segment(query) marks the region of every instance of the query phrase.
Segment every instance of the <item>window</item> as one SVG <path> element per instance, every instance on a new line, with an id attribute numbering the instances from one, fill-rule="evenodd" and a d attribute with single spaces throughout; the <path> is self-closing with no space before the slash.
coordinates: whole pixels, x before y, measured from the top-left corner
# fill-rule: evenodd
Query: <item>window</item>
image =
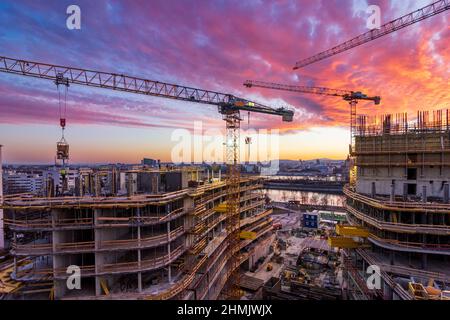
<path id="1" fill-rule="evenodd" d="M 417 168 L 408 168 L 407 171 L 407 179 L 410 180 L 416 180 L 417 178 Z"/>
<path id="2" fill-rule="evenodd" d="M 407 191 L 408 195 L 416 195 L 416 193 L 417 185 L 415 184 L 408 184 Z"/>

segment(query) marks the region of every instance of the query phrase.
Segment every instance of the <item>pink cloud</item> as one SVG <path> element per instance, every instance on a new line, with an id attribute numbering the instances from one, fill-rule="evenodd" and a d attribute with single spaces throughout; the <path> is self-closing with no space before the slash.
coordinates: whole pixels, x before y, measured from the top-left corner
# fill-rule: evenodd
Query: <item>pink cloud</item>
<path id="1" fill-rule="evenodd" d="M 33 6 L 33 15 L 24 13 L 16 4 L 11 11 L 19 17 L 17 26 L 5 28 L 0 36 L 4 44 L 3 54 L 47 62 L 123 73 L 230 93 L 245 97 L 256 96 L 264 103 L 280 99 L 298 109 L 296 123 L 284 124 L 270 116 L 252 116 L 254 127 L 281 128 L 286 131 L 306 129 L 310 126 L 340 126 L 348 124 L 348 105 L 341 99 L 242 87 L 243 80 L 249 79 L 357 90 L 382 97 L 382 107 L 376 108 L 367 103 L 358 106 L 362 112 L 373 113 L 380 112 L 413 111 L 418 108 L 432 109 L 447 106 L 450 100 L 448 92 L 448 43 L 450 32 L 447 14 L 442 14 L 388 36 L 295 72 L 291 68 L 296 61 L 326 49 L 365 31 L 365 12 L 353 12 L 353 1 L 282 1 L 264 2 L 230 1 L 223 2 L 207 1 L 201 4 L 187 1 L 139 1 L 127 3 L 117 2 L 112 3 L 80 1 L 85 25 L 79 33 L 70 32 L 59 25 L 58 7 L 54 7 L 45 2 L 24 2 Z M 170 103 L 149 97 L 144 99 L 128 95 L 115 96 L 100 90 L 87 94 L 87 90 L 74 89 L 76 102 L 70 106 L 74 110 L 71 121 L 75 123 L 97 123 L 122 126 L 188 127 L 194 120 L 202 120 L 212 126 L 220 124 L 220 116 L 215 113 L 215 108 L 184 103 Z M 51 123 L 55 117 L 54 100 L 50 94 L 42 93 L 42 101 L 34 98 L 39 95 L 39 80 L 35 80 L 37 88 L 31 91 L 24 85 L 1 82 L 4 92 L 20 91 L 20 95 L 12 94 L 0 97 L 0 121 L 19 123 L 40 122 Z M 374 1 L 381 6 L 384 22 L 408 12 L 393 8 L 393 1 Z M 410 0 L 407 10 L 414 10 L 419 4 Z M 441 39 L 430 40 L 437 33 Z"/>

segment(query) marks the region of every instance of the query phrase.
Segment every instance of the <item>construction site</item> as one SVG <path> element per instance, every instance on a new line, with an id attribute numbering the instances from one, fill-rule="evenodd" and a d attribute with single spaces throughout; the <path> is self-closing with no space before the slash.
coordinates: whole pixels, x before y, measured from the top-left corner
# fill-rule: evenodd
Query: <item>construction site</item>
<path id="1" fill-rule="evenodd" d="M 39 294 L 57 299 L 93 299 L 102 297 L 128 299 L 167 299 L 171 298 L 216 299 L 225 285 L 226 275 L 231 270 L 226 257 L 227 251 L 225 213 L 226 183 L 212 172 L 208 181 L 205 173 L 192 168 L 180 170 L 127 172 L 128 194 L 100 198 L 87 194 L 82 197 L 35 198 L 24 195 L 4 199 L 4 208 L 7 213 L 4 220 L 12 236 L 11 251 L 14 256 L 14 280 L 23 284 L 22 294 Z M 265 251 L 267 239 L 271 236 L 270 210 L 264 208 L 264 200 L 259 192 L 261 181 L 257 179 L 240 179 L 240 225 L 244 236 L 248 234 L 248 240 L 242 241 L 240 250 L 245 251 L 245 260 L 256 261 Z M 65 270 L 71 265 L 80 266 L 83 285 L 81 290 L 67 290 L 66 283 L 68 275 Z"/>
<path id="2" fill-rule="evenodd" d="M 347 218 L 350 224 L 356 227 L 362 237 L 364 246 L 346 252 L 346 262 L 348 266 L 348 285 L 352 288 L 360 288 L 354 294 L 357 299 L 368 299 L 378 294 L 385 299 L 449 299 L 450 269 L 449 253 L 450 245 L 449 230 L 450 196 L 449 191 L 450 163 L 448 159 L 450 144 L 449 110 L 419 111 L 415 121 L 408 121 L 407 114 L 386 115 L 380 118 L 370 119 L 364 116 L 359 117 L 354 146 L 351 151 L 354 162 L 351 183 L 345 187 Z M 380 291 L 374 292 L 360 285 L 357 278 L 370 265 L 376 265 L 380 267 L 383 285 Z M 348 246 L 357 245 L 352 238 L 337 239 L 330 241 L 348 241 Z"/>
<path id="3" fill-rule="evenodd" d="M 115 71 L 96 71 L 92 69 L 0 56 L 0 72 L 56 86 L 61 136 L 56 145 L 54 170 L 44 173 L 41 192 L 3 194 L 2 177 L 2 148 L 0 144 L 0 299 L 11 300 L 44 299 L 55 300 L 262 300 L 450 300 L 450 114 L 448 109 L 427 111 L 419 110 L 414 116 L 403 113 L 370 116 L 357 113 L 357 103 L 364 103 L 366 108 L 381 104 L 382 97 L 355 90 L 281 84 L 256 80 L 243 80 L 244 89 L 256 88 L 342 99 L 348 109 L 350 140 L 343 181 L 307 181 L 308 189 L 345 193 L 343 204 L 328 204 L 272 201 L 264 192 L 264 185 L 290 189 L 294 183 L 244 173 L 240 150 L 243 144 L 250 150 L 251 137 L 240 137 L 242 115 L 253 114 L 274 118 L 280 123 L 297 121 L 297 109 L 288 105 L 273 107 L 227 93 L 202 89 L 122 74 Z M 72 155 L 66 135 L 66 112 L 67 98 L 70 86 L 79 86 L 87 90 L 109 91 L 217 108 L 225 127 L 223 163 L 208 165 L 161 163 L 124 166 L 112 165 L 74 169 L 69 162 Z M 450 8 L 449 0 L 440 0 L 403 16 L 320 53 L 295 63 L 295 71 L 442 13 L 446 14 Z M 74 290 L 69 284 L 76 272 L 82 285 Z M 372 276 L 379 277 L 372 286 Z"/>

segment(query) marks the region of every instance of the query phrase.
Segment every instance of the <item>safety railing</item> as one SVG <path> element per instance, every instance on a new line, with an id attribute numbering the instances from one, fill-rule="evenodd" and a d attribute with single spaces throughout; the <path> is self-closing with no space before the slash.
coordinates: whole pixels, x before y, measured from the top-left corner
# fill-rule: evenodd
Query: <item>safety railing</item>
<path id="1" fill-rule="evenodd" d="M 42 244 L 12 244 L 12 248 L 16 255 L 44 255 L 70 253 L 76 253 L 100 251 L 115 251 L 127 249 L 143 249 L 163 245 L 175 240 L 179 237 L 184 234 L 184 228 L 181 226 L 170 232 L 170 241 L 169 239 L 167 233 L 139 239 L 124 239 L 118 240 L 98 241 L 98 245 L 96 249 L 94 241 L 83 242 L 63 243 L 55 244 L 55 248 L 54 252 L 52 243 Z"/>
<path id="2" fill-rule="evenodd" d="M 184 253 L 185 249 L 183 244 L 175 249 L 170 252 L 172 253 L 156 257 L 139 261 L 113 263 L 98 265 L 96 271 L 95 265 L 84 266 L 80 266 L 81 276 L 87 277 L 91 276 L 116 273 L 131 272 L 147 271 L 163 267 L 171 263 Z M 62 278 L 64 279 L 68 277 L 67 270 L 66 268 L 57 268 L 53 270 L 54 278 Z"/>
<path id="3" fill-rule="evenodd" d="M 182 190 L 158 195 L 147 194 L 128 196 L 96 197 L 40 197 L 18 196 L 5 198 L 3 203 L 2 208 L 16 210 L 23 210 L 70 208 L 102 208 L 107 209 L 120 208 L 141 207 L 144 205 L 152 205 L 165 204 L 180 198 L 187 194 L 187 190 Z"/>
<path id="4" fill-rule="evenodd" d="M 101 227 L 120 227 L 153 225 L 166 222 L 171 221 L 185 214 L 184 208 L 180 208 L 169 212 L 171 213 L 161 216 L 139 216 L 120 217 L 102 216 L 97 218 L 97 225 L 93 218 L 81 218 L 61 219 L 57 218 L 52 222 L 51 218 L 43 219 L 10 219 L 8 218 L 4 219 L 5 224 L 14 230 L 44 230 L 67 229 L 71 229 Z"/>
<path id="5" fill-rule="evenodd" d="M 348 185 L 346 185 L 343 190 L 345 195 L 351 198 L 359 201 L 369 205 L 373 207 L 381 209 L 394 211 L 431 212 L 450 213 L 450 207 L 448 204 L 440 203 L 427 203 L 408 201 L 401 202 L 399 201 L 388 201 L 388 200 L 372 198 L 358 193 L 350 189 Z"/>
<path id="6" fill-rule="evenodd" d="M 378 229 L 382 230 L 386 230 L 395 232 L 418 233 L 430 234 L 439 235 L 450 235 L 450 226 L 442 225 L 413 224 L 398 223 L 390 222 L 385 221 L 374 218 L 362 212 L 347 204 L 344 204 L 344 206 L 348 212 L 349 212 L 359 219 Z"/>
<path id="7" fill-rule="evenodd" d="M 391 248 L 403 249 L 408 250 L 417 249 L 421 251 L 428 250 L 426 251 L 431 251 L 435 253 L 443 253 L 450 254 L 450 245 L 446 244 L 429 244 L 414 242 L 404 241 L 400 241 L 392 239 L 388 239 L 382 238 L 374 234 L 369 234 L 369 238 L 374 240 L 380 244 L 380 243 L 391 246 Z"/>
<path id="8" fill-rule="evenodd" d="M 52 222 L 51 218 L 43 219 L 35 219 L 31 220 L 27 219 L 23 220 L 4 218 L 4 223 L 12 229 L 32 230 L 30 229 L 43 229 L 50 230 L 56 228 L 63 228 L 80 227 L 93 226 L 93 218 L 83 218 L 61 219 L 56 219 Z"/>

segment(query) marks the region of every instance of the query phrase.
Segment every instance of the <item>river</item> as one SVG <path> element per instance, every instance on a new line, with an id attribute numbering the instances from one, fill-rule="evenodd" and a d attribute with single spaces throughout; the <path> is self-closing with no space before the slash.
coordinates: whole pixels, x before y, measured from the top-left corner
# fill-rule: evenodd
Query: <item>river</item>
<path id="1" fill-rule="evenodd" d="M 344 178 L 341 176 L 308 176 L 282 175 L 272 175 L 268 176 L 261 176 L 263 177 L 270 180 L 293 180 L 291 181 L 300 180 L 321 181 L 329 181 L 333 182 L 338 181 L 344 181 Z"/>
<path id="2" fill-rule="evenodd" d="M 282 190 L 264 189 L 263 192 L 273 201 L 286 202 L 292 200 L 299 201 L 302 203 L 317 204 L 338 205 L 342 205 L 344 201 L 344 196 L 342 195 L 329 194 L 316 192 Z"/>

